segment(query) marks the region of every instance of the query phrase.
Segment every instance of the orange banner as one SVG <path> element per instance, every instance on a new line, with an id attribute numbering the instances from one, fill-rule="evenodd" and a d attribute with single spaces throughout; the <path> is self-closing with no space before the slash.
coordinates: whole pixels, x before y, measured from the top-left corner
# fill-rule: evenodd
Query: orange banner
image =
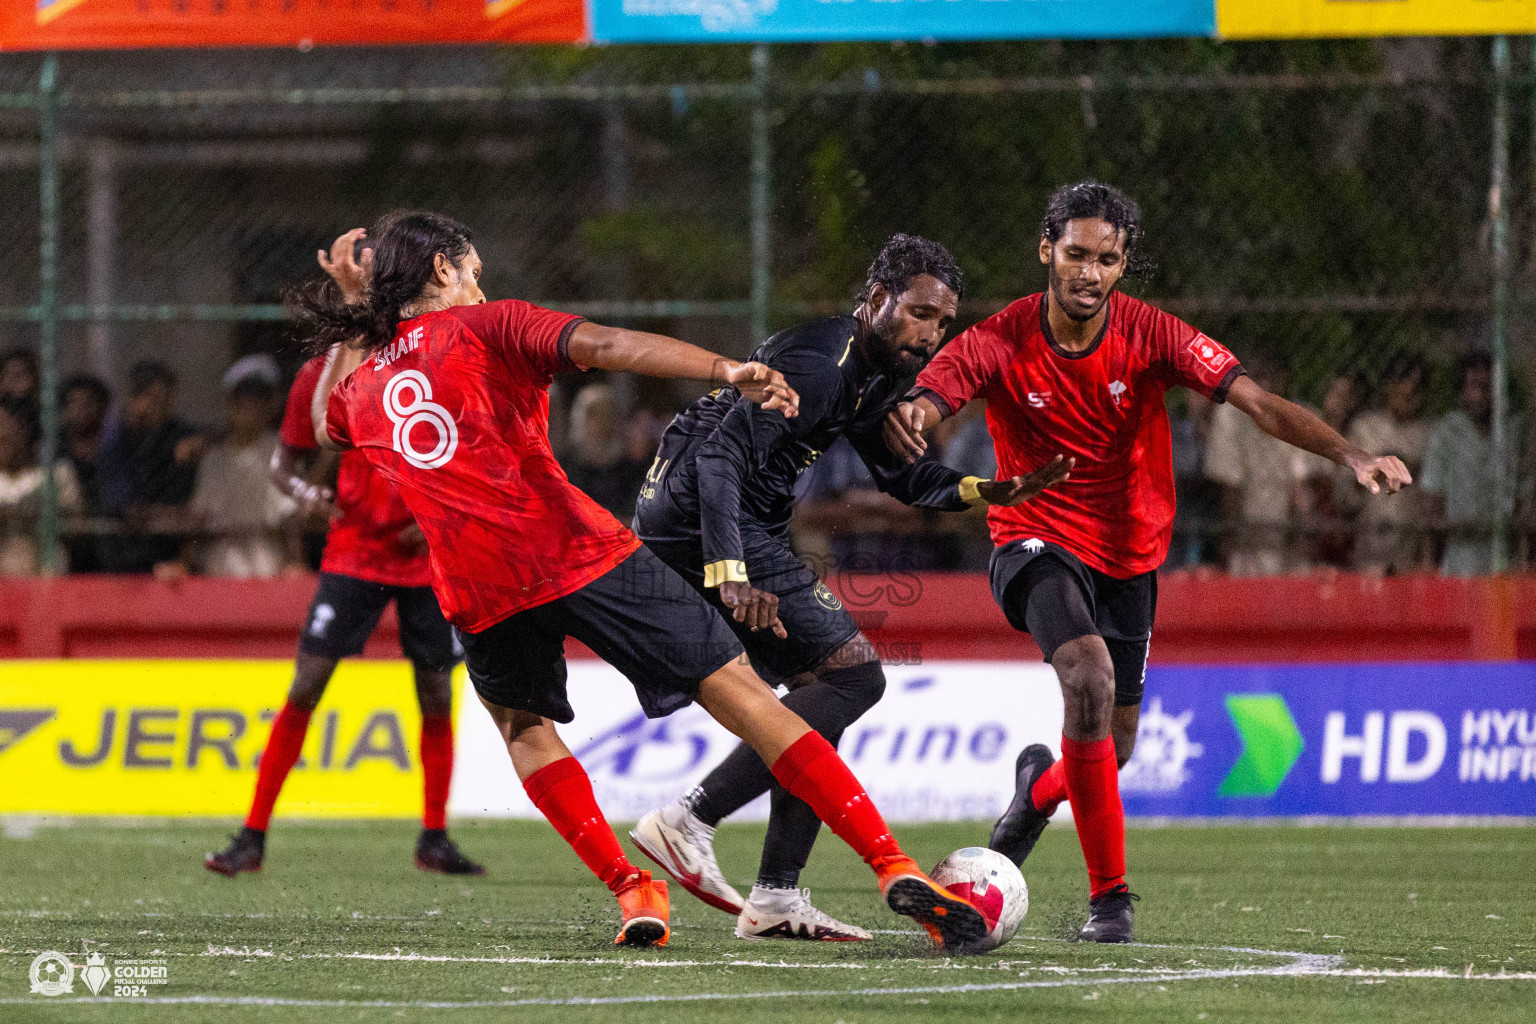
<path id="1" fill-rule="evenodd" d="M 295 46 L 361 44 L 502 42 L 507 43 L 575 42 L 586 38 L 584 0 L 0 0 L 0 50 L 235 46 Z"/>

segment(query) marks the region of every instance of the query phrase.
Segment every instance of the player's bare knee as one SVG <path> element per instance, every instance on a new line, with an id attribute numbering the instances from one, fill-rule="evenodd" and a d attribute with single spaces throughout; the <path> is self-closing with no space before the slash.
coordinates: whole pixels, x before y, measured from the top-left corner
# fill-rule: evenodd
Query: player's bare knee
<path id="1" fill-rule="evenodd" d="M 1091 740 L 1103 738 L 1110 733 L 1114 691 L 1114 672 L 1113 665 L 1103 641 L 1096 636 L 1086 636 L 1066 643 L 1055 652 L 1051 662 L 1057 672 L 1063 692 L 1065 709 L 1065 731 L 1075 739 Z"/>

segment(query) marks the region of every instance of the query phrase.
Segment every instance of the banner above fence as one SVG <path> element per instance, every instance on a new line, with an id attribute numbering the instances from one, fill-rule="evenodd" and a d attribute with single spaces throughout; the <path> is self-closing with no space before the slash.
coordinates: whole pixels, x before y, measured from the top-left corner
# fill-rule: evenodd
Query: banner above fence
<path id="1" fill-rule="evenodd" d="M 594 40 L 609 42 L 798 41 L 888 39 L 1110 38 L 1208 36 L 1214 29 L 1213 0 L 1101 0 L 1093 5 L 1076 0 L 761 0 L 590 0 Z"/>
<path id="2" fill-rule="evenodd" d="M 585 38 L 584 0 L 349 0 L 344 4 L 321 0 L 75 0 L 0 0 L 0 49 L 121 49 L 154 47 L 293 46 L 356 44 L 515 42 L 576 42 Z"/>
<path id="3" fill-rule="evenodd" d="M 1376 37 L 1430 35 L 1524 34 L 1536 32 L 1536 0 L 1393 0 L 1389 2 L 1355 0 L 1216 0 L 1218 35 L 1228 38 Z"/>

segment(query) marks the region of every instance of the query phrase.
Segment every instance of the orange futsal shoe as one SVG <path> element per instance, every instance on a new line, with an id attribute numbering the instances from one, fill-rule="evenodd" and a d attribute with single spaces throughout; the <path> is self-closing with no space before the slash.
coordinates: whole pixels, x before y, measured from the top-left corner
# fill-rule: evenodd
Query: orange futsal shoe
<path id="1" fill-rule="evenodd" d="M 977 949 L 988 934 L 988 927 L 981 913 L 969 903 L 940 886 L 927 876 L 912 859 L 903 855 L 875 865 L 881 890 L 890 909 L 899 914 L 913 918 L 925 928 L 938 946 L 946 951 L 962 953 Z"/>
<path id="2" fill-rule="evenodd" d="M 665 946 L 670 938 L 668 889 L 665 881 L 653 880 L 650 871 L 640 871 L 631 884 L 616 894 L 623 914 L 623 922 L 614 944 L 638 947 Z"/>

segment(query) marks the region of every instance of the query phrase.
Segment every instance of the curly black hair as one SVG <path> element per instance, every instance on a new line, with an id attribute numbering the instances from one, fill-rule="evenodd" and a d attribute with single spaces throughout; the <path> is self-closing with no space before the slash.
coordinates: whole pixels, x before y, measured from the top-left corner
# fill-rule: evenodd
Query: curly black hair
<path id="1" fill-rule="evenodd" d="M 942 244 L 917 236 L 898 232 L 888 240 L 868 270 L 866 282 L 858 297 L 859 302 L 866 301 L 878 283 L 894 296 L 904 293 L 913 279 L 924 274 L 933 276 L 952 290 L 958 299 L 964 295 L 964 276 L 956 260 Z"/>
<path id="2" fill-rule="evenodd" d="M 352 343 L 358 338 L 366 351 L 389 343 L 402 317 L 401 310 L 420 296 L 433 272 L 435 255 L 441 253 L 457 266 L 472 246 L 472 233 L 460 223 L 441 214 L 417 211 L 395 211 L 380 219 L 368 232 L 369 246 L 375 251 L 370 276 L 363 303 L 346 305 L 337 286 L 327 277 L 319 278 L 289 293 L 288 299 L 297 334 L 311 354 L 321 354 L 337 343 Z"/>
<path id="3" fill-rule="evenodd" d="M 1150 268 L 1141 252 L 1143 237 L 1142 212 L 1136 201 L 1118 188 L 1092 180 L 1059 187 L 1050 197 L 1040 227 L 1041 235 L 1053 244 L 1060 239 L 1067 223 L 1073 219 L 1096 218 L 1104 220 L 1123 233 L 1125 237 L 1126 272 L 1132 276 L 1147 272 Z"/>

